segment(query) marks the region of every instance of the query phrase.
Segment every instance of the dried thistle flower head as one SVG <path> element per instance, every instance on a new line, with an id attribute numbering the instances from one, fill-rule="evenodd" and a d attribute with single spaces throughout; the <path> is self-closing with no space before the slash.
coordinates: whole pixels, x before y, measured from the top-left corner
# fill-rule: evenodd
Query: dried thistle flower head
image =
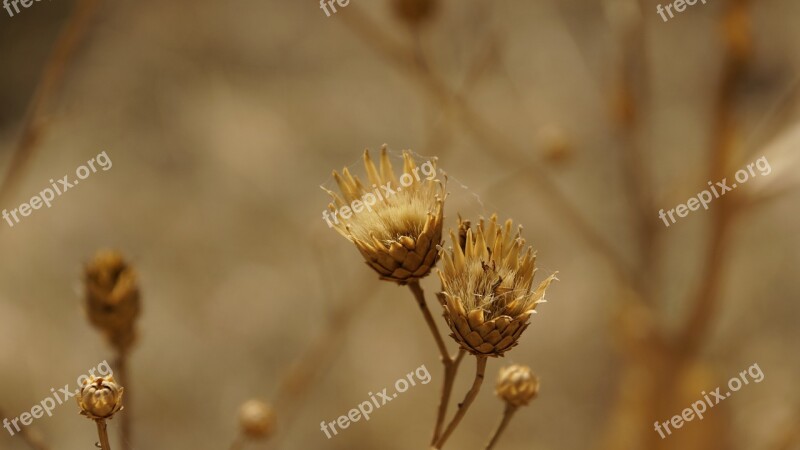
<path id="1" fill-rule="evenodd" d="M 511 365 L 500 369 L 496 387 L 496 395 L 508 403 L 516 407 L 528 405 L 529 402 L 537 396 L 539 389 L 539 379 L 533 373 L 529 367 L 521 365 Z"/>
<path id="2" fill-rule="evenodd" d="M 78 404 L 81 410 L 81 414 L 93 420 L 101 420 L 111 418 L 114 414 L 122 409 L 122 400 L 124 389 L 115 382 L 114 377 L 110 375 L 106 377 L 92 377 L 85 379 L 77 397 Z"/>
<path id="3" fill-rule="evenodd" d="M 402 21 L 408 25 L 413 26 L 418 26 L 432 18 L 438 8 L 438 0 L 392 0 L 392 8 L 396 16 Z"/>
<path id="4" fill-rule="evenodd" d="M 264 402 L 253 399 L 247 401 L 240 407 L 239 416 L 240 426 L 244 435 L 253 439 L 261 439 L 269 437 L 274 431 L 276 423 L 276 416 L 272 408 Z"/>
<path id="5" fill-rule="evenodd" d="M 89 320 L 96 327 L 102 331 L 112 345 L 120 351 L 124 352 L 131 347 L 135 340 L 135 321 L 140 311 L 140 295 L 135 273 L 125 261 L 119 252 L 111 250 L 103 250 L 98 252 L 86 266 L 84 278 L 86 297 L 86 308 Z"/>
<path id="6" fill-rule="evenodd" d="M 435 158 L 418 167 L 410 152 L 403 151 L 403 172 L 398 180 L 394 173 L 384 144 L 381 152 L 380 167 L 376 168 L 367 149 L 363 157 L 370 186 L 366 186 L 346 168 L 340 174 L 334 171 L 333 175 L 341 191 L 342 196 L 325 189 L 333 198 L 333 203 L 329 204 L 330 215 L 326 216 L 330 226 L 356 245 L 369 266 L 379 273 L 381 278 L 402 284 L 427 276 L 437 261 L 439 252 L 437 248 L 441 241 L 443 218 L 444 184 L 436 178 Z"/>
<path id="7" fill-rule="evenodd" d="M 537 304 L 543 302 L 546 288 L 556 278 L 554 273 L 533 289 L 533 280 L 535 273 L 535 254 L 530 246 L 524 252 L 525 242 L 520 236 L 520 231 L 512 232 L 512 221 L 508 220 L 503 227 L 498 224 L 496 215 L 492 215 L 487 225 L 482 218 L 475 233 L 462 221 L 460 225 L 461 233 L 466 231 L 462 246 L 458 236 L 451 230 L 453 246 L 450 250 L 441 249 L 443 265 L 439 272 L 443 290 L 437 295 L 445 310 L 445 318 L 452 331 L 451 335 L 463 349 L 477 356 L 503 356 L 504 352 L 517 345 L 520 335 L 526 328 Z"/>

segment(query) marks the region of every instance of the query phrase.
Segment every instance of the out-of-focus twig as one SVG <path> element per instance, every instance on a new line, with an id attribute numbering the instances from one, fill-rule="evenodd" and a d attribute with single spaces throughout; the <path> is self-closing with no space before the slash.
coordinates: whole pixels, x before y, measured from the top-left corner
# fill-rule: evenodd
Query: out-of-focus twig
<path id="1" fill-rule="evenodd" d="M 719 180 L 725 177 L 725 173 L 729 166 L 737 137 L 737 124 L 735 118 L 736 90 L 743 79 L 752 57 L 752 36 L 750 26 L 750 0 L 731 0 L 723 18 L 723 30 L 725 46 L 725 56 L 723 61 L 722 76 L 714 107 L 715 119 L 713 134 L 712 149 L 708 163 L 708 180 Z M 677 341 L 678 350 L 687 357 L 694 355 L 699 349 L 709 330 L 718 307 L 724 263 L 724 257 L 728 232 L 738 205 L 734 203 L 733 198 L 723 197 L 711 212 L 712 226 L 699 286 L 694 294 L 688 317 Z"/>
<path id="2" fill-rule="evenodd" d="M 350 5 L 341 16 L 342 22 L 367 44 L 385 57 L 421 87 L 423 92 L 440 106 L 447 115 L 462 125 L 463 129 L 473 137 L 480 145 L 493 150 L 493 154 L 518 167 L 526 167 L 530 175 L 525 179 L 542 193 L 542 199 L 576 232 L 593 248 L 607 259 L 616 273 L 626 282 L 635 284 L 631 268 L 617 252 L 578 211 L 545 172 L 537 166 L 526 156 L 527 152 L 503 133 L 497 130 L 482 116 L 471 107 L 463 96 L 451 89 L 440 77 L 417 64 L 413 50 L 402 45 L 385 32 L 367 15 L 356 5 Z"/>
<path id="3" fill-rule="evenodd" d="M 621 53 L 615 83 L 612 89 L 612 119 L 617 128 L 619 137 L 624 189 L 632 204 L 638 238 L 639 263 L 638 280 L 642 290 L 647 291 L 651 284 L 653 274 L 656 270 L 657 255 L 656 240 L 659 223 L 654 218 L 650 169 L 642 143 L 644 136 L 643 130 L 646 125 L 645 115 L 648 110 L 649 76 L 646 49 L 646 31 L 640 3 L 636 0 L 606 0 L 611 22 L 615 27 Z M 652 295 L 646 291 L 643 299 L 652 301 Z"/>
<path id="4" fill-rule="evenodd" d="M 23 426 L 20 430 L 18 434 L 26 443 L 29 447 L 35 450 L 49 450 L 49 448 L 42 438 L 28 428 Z M 7 417 L 2 409 L 0 409 L 0 418 L 4 418 Z"/>
<path id="5" fill-rule="evenodd" d="M 72 12 L 66 23 L 63 27 L 45 64 L 38 84 L 28 107 L 19 139 L 11 157 L 6 174 L 0 185 L 0 202 L 6 200 L 13 192 L 44 133 L 48 115 L 53 98 L 57 95 L 63 81 L 65 72 L 75 53 L 82 42 L 96 13 L 101 0 L 77 0 Z"/>
<path id="6" fill-rule="evenodd" d="M 279 383 L 274 403 L 276 412 L 282 423 L 281 430 L 270 442 L 271 448 L 282 448 L 281 442 L 287 437 L 289 427 L 307 399 L 314 381 L 326 370 L 338 354 L 337 349 L 342 347 L 341 342 L 350 328 L 352 321 L 358 316 L 358 312 L 366 302 L 372 299 L 380 284 L 376 282 L 363 283 L 353 282 L 354 288 L 347 291 L 336 300 L 337 307 L 330 314 L 324 329 L 308 348 L 305 352 L 300 355 L 283 374 Z"/>

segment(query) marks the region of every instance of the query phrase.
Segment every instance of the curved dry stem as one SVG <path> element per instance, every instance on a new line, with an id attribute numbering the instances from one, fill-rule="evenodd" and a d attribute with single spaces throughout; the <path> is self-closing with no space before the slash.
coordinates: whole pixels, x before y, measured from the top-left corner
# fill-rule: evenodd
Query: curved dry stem
<path id="1" fill-rule="evenodd" d="M 476 376 L 470 389 L 467 393 L 462 403 L 458 404 L 458 410 L 446 429 L 432 448 L 436 450 L 441 449 L 458 425 L 477 396 L 485 376 L 485 372 L 487 361 L 487 357 L 483 356 L 476 356 Z"/>
<path id="2" fill-rule="evenodd" d="M 505 430 L 508 424 L 511 420 L 518 407 L 513 405 L 507 402 L 501 421 L 491 437 L 489 442 L 486 447 L 486 450 L 492 450 L 496 444 L 502 434 Z"/>
<path id="3" fill-rule="evenodd" d="M 450 397 L 459 365 L 466 353 L 464 349 L 460 348 L 456 356 L 446 361 L 443 361 L 445 369 L 445 377 L 438 409 L 436 423 L 430 445 L 434 445 L 440 436 L 449 405 Z"/>
<path id="4" fill-rule="evenodd" d="M 132 434 L 131 429 L 131 404 L 130 381 L 128 377 L 128 355 L 126 351 L 118 350 L 117 357 L 115 363 L 117 374 L 117 379 L 121 385 L 125 386 L 126 391 L 125 412 L 120 415 L 121 419 L 120 429 L 121 443 L 123 450 L 129 450 L 132 448 L 131 439 Z"/>
<path id="5" fill-rule="evenodd" d="M 99 419 L 101 420 L 96 420 L 97 427 L 98 431 L 98 435 L 100 440 L 100 448 L 103 450 L 111 450 L 111 447 L 109 441 L 106 424 L 105 420 Z"/>
<path id="6" fill-rule="evenodd" d="M 407 284 L 414 295 L 419 307 L 439 349 L 443 363 L 447 366 L 452 360 L 434 319 L 428 307 L 425 299 L 424 292 L 421 287 L 418 280 L 415 279 Z"/>

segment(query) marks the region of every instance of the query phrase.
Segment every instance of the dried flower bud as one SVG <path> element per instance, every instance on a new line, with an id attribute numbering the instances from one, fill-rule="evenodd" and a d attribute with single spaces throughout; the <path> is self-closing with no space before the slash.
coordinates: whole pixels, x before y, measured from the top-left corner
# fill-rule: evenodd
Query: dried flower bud
<path id="1" fill-rule="evenodd" d="M 86 309 L 90 322 L 104 333 L 112 345 L 122 352 L 130 348 L 135 340 L 135 321 L 140 311 L 140 295 L 135 273 L 125 261 L 119 252 L 108 250 L 104 250 L 97 253 L 92 260 L 86 265 L 85 272 Z"/>
<path id="2" fill-rule="evenodd" d="M 122 409 L 122 400 L 124 389 L 115 382 L 114 377 L 110 375 L 106 377 L 92 377 L 85 379 L 77 397 L 78 404 L 81 410 L 81 414 L 95 420 L 109 419 L 116 413 Z"/>
<path id="3" fill-rule="evenodd" d="M 258 400 L 249 400 L 240 407 L 239 415 L 240 425 L 243 433 L 250 438 L 257 439 L 261 439 L 269 437 L 274 431 L 276 423 L 276 417 L 274 412 L 268 404 Z"/>
<path id="4" fill-rule="evenodd" d="M 439 274 L 443 289 L 437 295 L 444 309 L 446 321 L 452 332 L 450 336 L 465 350 L 476 356 L 498 357 L 516 346 L 538 304 L 544 302 L 545 290 L 555 278 L 555 273 L 534 287 L 533 281 L 536 270 L 534 253 L 531 247 L 525 248 L 525 242 L 520 235 L 520 231 L 513 232 L 511 219 L 503 225 L 498 223 L 497 216 L 493 215 L 488 222 L 481 219 L 475 233 L 462 221 L 458 230 L 467 229 L 462 250 L 461 238 L 451 231 L 452 249 L 440 248 L 443 262 Z"/>
<path id="5" fill-rule="evenodd" d="M 417 26 L 430 19 L 436 11 L 438 4 L 438 0 L 392 0 L 392 7 L 395 14 L 398 18 L 407 24 L 413 26 Z"/>
<path id="6" fill-rule="evenodd" d="M 539 379 L 534 375 L 529 367 L 520 365 L 512 365 L 500 369 L 496 387 L 496 395 L 508 403 L 517 407 L 526 405 L 537 396 L 539 389 Z"/>

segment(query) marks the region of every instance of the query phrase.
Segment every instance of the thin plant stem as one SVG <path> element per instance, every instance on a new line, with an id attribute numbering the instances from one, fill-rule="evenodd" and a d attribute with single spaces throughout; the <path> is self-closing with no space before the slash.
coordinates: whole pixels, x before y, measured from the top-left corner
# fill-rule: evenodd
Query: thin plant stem
<path id="1" fill-rule="evenodd" d="M 99 419 L 101 420 L 96 420 L 97 428 L 100 441 L 100 448 L 103 450 L 111 450 L 111 447 L 109 441 L 106 424 L 105 420 Z"/>
<path id="2" fill-rule="evenodd" d="M 438 440 L 432 448 L 435 450 L 441 449 L 463 418 L 479 392 L 484 379 L 487 360 L 487 356 L 476 356 L 476 371 L 475 378 L 471 387 L 464 399 L 458 406 L 458 410 L 449 424 Z"/>
<path id="3" fill-rule="evenodd" d="M 450 399 L 459 364 L 466 353 L 464 349 L 460 348 L 456 356 L 447 361 L 444 361 L 445 373 L 445 377 L 438 409 L 436 423 L 430 445 L 434 445 L 440 436 L 449 405 Z"/>
<path id="4" fill-rule="evenodd" d="M 132 434 L 131 427 L 131 401 L 130 384 L 128 366 L 128 353 L 123 350 L 118 350 L 116 361 L 117 379 L 121 385 L 125 386 L 126 392 L 126 396 L 125 409 L 124 413 L 120 415 L 121 419 L 120 429 L 121 445 L 124 450 L 130 450 L 131 446 L 131 438 Z"/>
<path id="5" fill-rule="evenodd" d="M 491 437 L 489 442 L 486 447 L 486 450 L 492 450 L 498 441 L 500 437 L 505 430 L 507 426 L 510 422 L 514 414 L 518 409 L 518 407 L 507 402 L 505 407 L 501 421 Z"/>
<path id="6" fill-rule="evenodd" d="M 442 360 L 445 365 L 452 361 L 452 360 L 434 319 L 428 307 L 425 299 L 424 292 L 421 287 L 418 280 L 414 279 L 408 285 L 414 296 L 429 328 L 430 329 L 441 355 Z"/>
<path id="7" fill-rule="evenodd" d="M 444 421 L 447 411 L 454 382 L 460 362 L 464 355 L 465 351 L 461 348 L 455 357 L 451 357 L 448 351 L 434 319 L 427 305 L 423 289 L 421 287 L 418 280 L 414 280 L 409 283 L 409 287 L 414 295 L 419 307 L 439 349 L 445 374 L 442 392 L 437 412 L 437 417 L 430 445 L 434 445 L 440 436 Z"/>

